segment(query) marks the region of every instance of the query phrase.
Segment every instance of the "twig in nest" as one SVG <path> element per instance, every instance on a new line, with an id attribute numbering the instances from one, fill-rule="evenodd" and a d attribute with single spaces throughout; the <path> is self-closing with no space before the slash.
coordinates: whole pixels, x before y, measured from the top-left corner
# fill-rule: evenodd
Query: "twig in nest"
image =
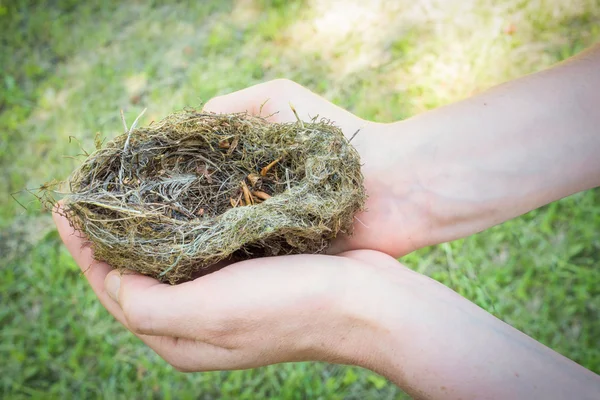
<path id="1" fill-rule="evenodd" d="M 241 200 L 243 194 L 241 192 L 236 200 L 235 200 L 232 198 L 230 198 L 230 203 L 233 208 L 234 208 L 241 204 L 239 203 L 243 200 Z"/>
<path id="2" fill-rule="evenodd" d="M 272 197 L 268 194 L 262 191 L 254 191 L 253 190 L 252 195 L 262 200 L 266 200 Z"/>
<path id="3" fill-rule="evenodd" d="M 269 170 L 282 160 L 282 157 L 280 157 L 278 158 L 269 164 L 265 167 L 261 169 L 260 175 L 264 177 L 265 176 L 266 176 Z"/>
<path id="4" fill-rule="evenodd" d="M 254 204 L 253 199 L 248 188 L 247 184 L 243 181 L 241 181 L 241 185 L 244 197 L 244 199 L 247 205 L 249 205 Z"/>
<path id="5" fill-rule="evenodd" d="M 238 144 L 239 140 L 240 139 L 236 136 L 233 140 L 227 152 L 227 155 L 230 156 L 232 155 L 236 148 Z"/>
<path id="6" fill-rule="evenodd" d="M 250 173 L 247 177 L 247 178 L 250 183 L 252 187 L 256 186 L 259 180 L 260 180 L 260 176 L 256 174 L 252 173 Z"/>

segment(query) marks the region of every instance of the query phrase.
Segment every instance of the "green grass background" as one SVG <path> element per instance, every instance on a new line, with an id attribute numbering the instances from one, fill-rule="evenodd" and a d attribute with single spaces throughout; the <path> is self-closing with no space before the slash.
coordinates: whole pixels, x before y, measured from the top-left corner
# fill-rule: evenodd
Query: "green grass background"
<path id="1" fill-rule="evenodd" d="M 188 105 L 197 106 L 209 98 L 278 77 L 291 78 L 364 118 L 391 122 L 468 96 L 495 84 L 548 67 L 600 40 L 600 3 L 596 0 L 534 0 L 322 1 L 245 0 L 181 2 L 163 1 L 0 1 L 0 369 L 0 398 L 31 398 L 232 398 L 333 399 L 406 398 L 398 388 L 376 374 L 357 368 L 314 363 L 285 364 L 247 371 L 179 374 L 115 322 L 99 304 L 60 242 L 50 220 L 25 192 L 15 196 L 28 207 L 23 209 L 8 194 L 67 176 L 80 149 L 68 136 L 76 136 L 84 148 L 91 149 L 96 131 L 109 138 L 121 131 L 119 108 L 130 122 L 147 106 L 142 125 Z M 469 238 L 419 251 L 403 258 L 404 263 L 443 282 L 497 316 L 559 352 L 598 373 L 600 369 L 600 190 L 592 190 L 563 200 Z"/>

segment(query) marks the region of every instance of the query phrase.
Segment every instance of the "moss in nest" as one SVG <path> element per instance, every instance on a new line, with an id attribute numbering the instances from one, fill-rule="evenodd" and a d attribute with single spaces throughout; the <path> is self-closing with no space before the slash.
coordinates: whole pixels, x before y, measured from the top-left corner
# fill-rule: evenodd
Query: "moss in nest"
<path id="1" fill-rule="evenodd" d="M 69 179 L 69 193 L 65 196 L 63 210 L 72 225 L 84 233 L 92 244 L 95 258 L 118 268 L 126 268 L 172 283 L 193 279 L 218 261 L 297 253 L 320 253 L 340 233 L 351 233 L 354 214 L 363 208 L 365 195 L 358 154 L 340 130 L 329 121 L 315 119 L 309 122 L 271 123 L 262 118 L 245 114 L 216 114 L 185 110 L 144 128 L 133 129 L 109 142 L 91 154 Z"/>

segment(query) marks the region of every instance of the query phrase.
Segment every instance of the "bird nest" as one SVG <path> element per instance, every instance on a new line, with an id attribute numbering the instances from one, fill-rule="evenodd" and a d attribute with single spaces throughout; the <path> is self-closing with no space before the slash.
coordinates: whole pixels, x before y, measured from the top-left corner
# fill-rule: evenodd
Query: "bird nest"
<path id="1" fill-rule="evenodd" d="M 92 244 L 95 258 L 118 268 L 127 268 L 173 284 L 198 276 L 220 261 L 299 253 L 321 253 L 339 233 L 351 234 L 355 213 L 363 208 L 366 197 L 358 154 L 340 130 L 326 119 L 288 123 L 272 123 L 263 118 L 246 114 L 217 114 L 187 110 L 170 116 L 145 128 L 134 129 L 97 148 L 69 178 L 69 193 L 64 197 L 62 211 L 74 227 L 84 233 Z"/>

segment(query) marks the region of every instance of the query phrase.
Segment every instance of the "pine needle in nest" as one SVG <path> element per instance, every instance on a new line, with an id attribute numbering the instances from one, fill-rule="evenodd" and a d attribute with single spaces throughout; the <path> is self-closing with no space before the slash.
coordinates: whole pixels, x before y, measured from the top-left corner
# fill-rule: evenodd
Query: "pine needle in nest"
<path id="1" fill-rule="evenodd" d="M 90 155 L 69 179 L 69 193 L 64 197 L 62 210 L 72 225 L 86 235 L 92 245 L 95 258 L 118 268 L 126 268 L 172 283 L 188 280 L 220 261 L 298 253 L 321 253 L 339 233 L 351 234 L 355 213 L 363 208 L 366 197 L 358 154 L 336 125 L 324 119 L 307 122 L 271 123 L 263 118 L 245 114 L 217 114 L 187 110 L 172 115 L 148 127 L 132 129 L 110 141 Z"/>

